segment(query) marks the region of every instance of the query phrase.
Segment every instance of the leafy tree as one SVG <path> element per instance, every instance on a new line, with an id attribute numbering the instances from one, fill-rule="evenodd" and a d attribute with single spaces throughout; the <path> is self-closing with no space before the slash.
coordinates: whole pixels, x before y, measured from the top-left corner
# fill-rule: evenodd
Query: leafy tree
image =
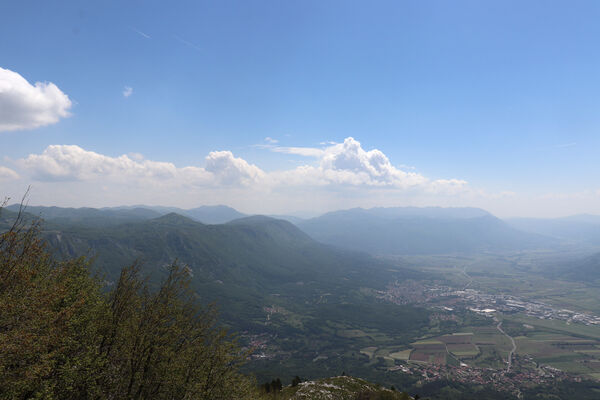
<path id="1" fill-rule="evenodd" d="M 174 264 L 169 267 L 168 276 L 156 292 L 150 291 L 146 283 L 140 279 L 138 266 L 123 269 L 119 280 L 109 299 L 110 314 L 105 325 L 99 353 L 108 360 L 103 387 L 110 388 L 109 397 L 128 399 L 171 398 L 220 399 L 241 398 L 250 390 L 251 382 L 237 371 L 245 357 L 224 330 L 217 328 L 217 315 L 213 306 L 203 309 L 198 306 L 193 292 L 189 291 L 189 277 L 187 269 Z"/>
<path id="2" fill-rule="evenodd" d="M 0 236 L 0 397 L 14 399 L 39 397 L 80 398 L 82 392 L 95 393 L 96 387 L 91 378 L 99 372 L 102 363 L 97 362 L 95 341 L 98 335 L 97 315 L 103 315 L 103 301 L 97 284 L 89 275 L 86 262 L 81 258 L 59 263 L 53 260 L 38 237 L 39 223 L 25 224 L 21 210 L 11 228 Z"/>
<path id="3" fill-rule="evenodd" d="M 218 327 L 216 310 L 212 306 L 204 308 L 198 305 L 195 294 L 190 290 L 188 270 L 174 262 L 168 269 L 167 276 L 157 290 L 152 290 L 145 279 L 141 279 L 138 265 L 123 269 L 114 290 L 104 293 L 98 279 L 90 276 L 87 261 L 82 258 L 59 262 L 53 259 L 39 238 L 39 221 L 27 226 L 21 210 L 11 228 L 0 236 L 0 398 L 13 399 L 45 398 L 74 399 L 235 399 L 255 398 L 253 381 L 238 371 L 246 356 L 239 349 L 232 337 Z"/>
<path id="4" fill-rule="evenodd" d="M 295 376 L 292 380 L 291 385 L 293 387 L 295 387 L 299 385 L 302 381 L 300 377 L 299 376 Z"/>

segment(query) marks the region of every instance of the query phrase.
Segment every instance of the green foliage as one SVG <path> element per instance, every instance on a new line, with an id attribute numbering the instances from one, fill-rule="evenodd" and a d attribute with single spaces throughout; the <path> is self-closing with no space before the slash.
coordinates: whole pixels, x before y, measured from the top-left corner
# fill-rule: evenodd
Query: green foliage
<path id="1" fill-rule="evenodd" d="M 302 382 L 301 378 L 299 376 L 295 376 L 292 380 L 291 385 L 293 387 L 295 387 Z"/>
<path id="2" fill-rule="evenodd" d="M 180 215 L 172 213 L 154 219 L 110 226 L 45 224 L 44 236 L 57 256 L 66 259 L 87 254 L 93 257 L 95 267 L 111 281 L 118 280 L 120 266 L 129 265 L 138 260 L 142 262 L 144 274 L 151 276 L 150 284 L 157 284 L 166 274 L 164 267 L 176 259 L 191 269 L 191 285 L 204 303 L 218 302 L 223 321 L 239 330 L 251 330 L 252 321 L 264 319 L 264 306 L 273 304 L 272 294 L 284 294 L 278 299 L 287 303 L 286 308 L 300 307 L 299 314 L 306 314 L 304 304 L 311 303 L 325 293 L 339 294 L 344 297 L 353 296 L 361 286 L 381 288 L 390 281 L 397 279 L 398 275 L 419 274 L 402 268 L 394 268 L 394 272 L 389 271 L 390 265 L 367 255 L 338 250 L 316 242 L 288 222 L 266 217 L 248 217 L 220 225 L 205 225 Z M 262 320 L 259 328 L 264 329 Z"/>
<path id="3" fill-rule="evenodd" d="M 100 349 L 100 354 L 106 362 L 102 385 L 107 391 L 108 398 L 176 398 L 217 399 L 242 398 L 250 388 L 250 382 L 237 371 L 244 357 L 224 331 L 216 327 L 216 314 L 213 308 L 200 309 L 189 287 L 188 271 L 174 263 L 158 291 L 151 292 L 139 276 L 138 266 L 124 269 L 114 291 L 110 295 L 108 302 L 110 312 L 104 326 Z"/>
<path id="4" fill-rule="evenodd" d="M 4 398 L 23 398 L 40 397 L 77 398 L 82 385 L 87 386 L 85 381 L 98 372 L 100 366 L 97 362 L 95 340 L 99 334 L 96 315 L 103 315 L 103 303 L 96 282 L 89 278 L 86 262 L 82 259 L 75 259 L 57 264 L 45 250 L 37 235 L 38 229 L 37 224 L 25 230 L 19 217 L 12 229 L 0 236 L 0 396 Z"/>
<path id="5" fill-rule="evenodd" d="M 0 398 L 11 399 L 45 398 L 68 399 L 234 399 L 253 398 L 254 383 L 238 371 L 246 356 L 239 349 L 232 337 L 216 325 L 217 316 L 213 307 L 201 308 L 197 303 L 195 294 L 189 289 L 189 271 L 173 263 L 169 268 L 165 278 L 154 292 L 140 276 L 138 265 L 123 269 L 113 290 L 104 294 L 98 281 L 90 276 L 86 261 L 82 257 L 56 263 L 39 239 L 39 225 L 26 228 L 20 213 L 16 223 L 0 237 Z"/>

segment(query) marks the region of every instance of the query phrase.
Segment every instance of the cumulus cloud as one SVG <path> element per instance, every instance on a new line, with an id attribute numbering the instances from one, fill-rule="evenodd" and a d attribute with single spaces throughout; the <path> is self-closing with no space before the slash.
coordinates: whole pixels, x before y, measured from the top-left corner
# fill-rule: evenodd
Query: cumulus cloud
<path id="1" fill-rule="evenodd" d="M 53 82 L 36 82 L 33 86 L 19 74 L 7 69 L 0 68 L 0 131 L 10 131 L 36 128 L 58 122 L 62 118 L 68 117 L 72 102 Z"/>
<path id="2" fill-rule="evenodd" d="M 133 88 L 128 86 L 125 86 L 123 90 L 122 95 L 126 98 L 127 98 L 131 96 L 133 92 Z"/>
<path id="3" fill-rule="evenodd" d="M 19 178 L 19 175 L 13 170 L 7 167 L 1 166 L 0 167 L 0 181 L 14 180 Z"/>
<path id="4" fill-rule="evenodd" d="M 261 169 L 254 165 L 250 164 L 241 158 L 237 158 L 229 151 L 215 151 L 210 153 L 206 158 L 206 171 L 213 173 L 220 182 L 226 184 L 242 184 L 247 185 L 265 178 L 265 174 Z"/>
<path id="5" fill-rule="evenodd" d="M 228 151 L 212 151 L 196 165 L 178 166 L 169 162 L 149 160 L 139 153 L 110 156 L 87 150 L 75 145 L 50 145 L 42 152 L 14 161 L 22 180 L 9 181 L 29 184 L 33 179 L 38 187 L 48 191 L 50 199 L 59 196 L 77 201 L 76 193 L 96 199 L 112 199 L 113 204 L 160 202 L 164 204 L 192 204 L 223 203 L 242 208 L 254 207 L 253 212 L 285 212 L 286 208 L 315 207 L 339 208 L 346 206 L 362 206 L 435 203 L 444 198 L 448 205 L 457 199 L 475 196 L 466 182 L 458 179 L 430 179 L 414 171 L 405 171 L 393 165 L 386 155 L 378 149 L 365 150 L 357 140 L 347 137 L 344 142 L 325 146 L 321 149 L 279 147 L 281 152 L 304 155 L 311 158 L 310 162 L 294 168 L 266 171 Z M 4 175 L 15 176 L 5 171 Z"/>
<path id="6" fill-rule="evenodd" d="M 75 145 L 50 145 L 40 154 L 31 154 L 24 159 L 20 160 L 19 164 L 30 171 L 34 179 L 45 181 L 47 180 L 54 181 L 87 180 L 102 177 L 113 177 L 123 179 L 134 177 L 144 177 L 160 179 L 172 178 L 175 174 L 176 168 L 172 163 L 143 160 L 135 160 L 126 155 L 112 157 L 85 150 Z"/>
<path id="7" fill-rule="evenodd" d="M 31 154 L 27 157 L 17 161 L 19 165 L 30 172 L 32 178 L 41 181 L 84 181 L 96 179 L 108 179 L 121 182 L 134 181 L 178 184 L 211 185 L 221 184 L 230 185 L 236 184 L 247 185 L 255 182 L 264 177 L 264 172 L 256 166 L 248 163 L 243 159 L 234 157 L 232 153 L 228 151 L 211 152 L 206 158 L 206 168 L 191 166 L 178 168 L 172 163 L 147 160 L 141 154 L 135 153 L 113 157 L 86 150 L 76 145 L 50 145 L 40 154 Z"/>
<path id="8" fill-rule="evenodd" d="M 180 168 L 171 163 L 147 160 L 140 154 L 134 153 L 113 157 L 86 150 L 74 145 L 50 145 L 40 154 L 32 154 L 16 163 L 29 172 L 34 179 L 41 181 L 80 181 L 103 178 L 125 182 L 129 180 L 162 182 L 169 181 L 173 184 L 232 187 L 256 186 L 265 189 L 277 189 L 295 186 L 389 188 L 399 190 L 414 190 L 432 194 L 442 193 L 452 195 L 465 190 L 468 186 L 466 181 L 457 179 L 445 179 L 431 180 L 415 171 L 405 171 L 393 165 L 385 154 L 379 150 L 364 150 L 358 141 L 350 137 L 343 142 L 320 149 L 296 147 L 277 147 L 274 151 L 313 157 L 317 160 L 317 165 L 303 165 L 292 169 L 267 172 L 228 151 L 212 151 L 205 159 L 204 166 L 188 166 Z"/>
<path id="9" fill-rule="evenodd" d="M 301 166 L 292 171 L 286 171 L 280 174 L 280 179 L 287 182 L 293 182 L 297 184 L 336 185 L 383 187 L 402 189 L 421 189 L 433 193 L 444 192 L 448 194 L 456 193 L 464 189 L 467 185 L 466 181 L 454 179 L 442 179 L 433 181 L 418 173 L 405 171 L 393 165 L 388 158 L 382 151 L 375 149 L 366 151 L 362 147 L 361 143 L 349 136 L 342 143 L 338 143 L 322 148 L 300 147 L 274 147 L 269 149 L 272 151 L 317 158 L 319 166 Z"/>

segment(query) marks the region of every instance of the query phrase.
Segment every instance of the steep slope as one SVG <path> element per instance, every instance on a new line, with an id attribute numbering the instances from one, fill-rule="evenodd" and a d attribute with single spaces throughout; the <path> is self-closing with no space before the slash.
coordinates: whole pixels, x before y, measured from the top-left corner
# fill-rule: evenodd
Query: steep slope
<path id="1" fill-rule="evenodd" d="M 495 251 L 512 250 L 547 245 L 553 241 L 539 235 L 522 232 L 515 229 L 483 210 L 470 208 L 394 208 L 356 209 L 334 212 L 297 224 L 301 229 L 317 240 L 340 247 L 360 250 L 375 254 L 432 254 L 462 252 Z"/>

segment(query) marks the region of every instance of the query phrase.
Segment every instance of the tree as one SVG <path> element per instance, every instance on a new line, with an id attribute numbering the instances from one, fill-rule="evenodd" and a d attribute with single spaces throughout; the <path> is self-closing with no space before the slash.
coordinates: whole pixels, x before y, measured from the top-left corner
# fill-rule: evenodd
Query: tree
<path id="1" fill-rule="evenodd" d="M 295 376 L 292 380 L 291 385 L 293 387 L 295 387 L 299 385 L 302 381 L 300 377 L 299 376 Z"/>
<path id="2" fill-rule="evenodd" d="M 253 381 L 240 373 L 239 368 L 247 356 L 238 347 L 234 339 L 218 326 L 215 307 L 200 307 L 190 286 L 188 270 L 174 262 L 168 269 L 167 276 L 155 291 L 141 275 L 139 265 L 123 269 L 115 288 L 108 291 L 90 274 L 87 261 L 81 258 L 59 262 L 53 259 L 40 238 L 40 221 L 26 223 L 21 209 L 10 228 L 0 235 L 0 398 L 13 399 L 44 398 L 83 399 L 242 399 L 255 397 Z"/>
<path id="3" fill-rule="evenodd" d="M 138 265 L 123 269 L 119 280 L 109 299 L 110 315 L 105 326 L 100 351 L 107 361 L 107 370 L 103 377 L 103 387 L 110 389 L 109 397 L 117 399 L 183 398 L 206 399 L 219 399 L 242 398 L 250 389 L 252 382 L 238 371 L 245 358 L 229 335 L 217 326 L 217 316 L 214 307 L 202 308 L 198 305 L 193 292 L 189 288 L 189 275 L 186 269 L 175 263 L 169 267 L 168 275 L 157 291 L 152 292 L 145 281 L 140 279 Z"/>
<path id="4" fill-rule="evenodd" d="M 102 315 L 103 304 L 97 283 L 90 278 L 85 260 L 80 258 L 62 262 L 54 261 L 39 238 L 39 222 L 25 223 L 22 208 L 9 229 L 0 235 L 0 397 L 13 399 L 39 397 L 80 398 L 81 392 L 94 392 L 94 386 L 89 379 L 100 370 L 101 365 L 95 362 L 95 339 L 98 335 L 95 315 Z"/>

